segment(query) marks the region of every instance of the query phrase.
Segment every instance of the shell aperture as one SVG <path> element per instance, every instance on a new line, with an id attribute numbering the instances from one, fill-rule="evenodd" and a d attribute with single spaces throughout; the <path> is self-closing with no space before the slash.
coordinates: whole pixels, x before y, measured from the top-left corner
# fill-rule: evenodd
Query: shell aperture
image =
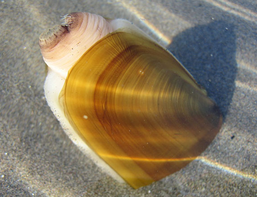
<path id="1" fill-rule="evenodd" d="M 118 29 L 99 40 L 84 53 L 69 70 L 62 89 L 58 96 L 58 103 L 62 112 L 71 126 L 72 131 L 66 130 L 68 134 L 73 133 L 117 173 L 121 177 L 135 189 L 163 178 L 181 169 L 203 152 L 215 137 L 221 127 L 222 117 L 215 103 L 207 97 L 205 91 L 199 87 L 193 78 L 179 62 L 168 52 L 150 39 L 129 27 L 129 31 L 125 28 Z"/>

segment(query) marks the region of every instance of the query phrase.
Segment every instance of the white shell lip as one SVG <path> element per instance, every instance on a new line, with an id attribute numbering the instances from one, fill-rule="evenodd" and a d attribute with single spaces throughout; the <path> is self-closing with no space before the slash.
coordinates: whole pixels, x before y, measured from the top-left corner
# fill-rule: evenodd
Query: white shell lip
<path id="1" fill-rule="evenodd" d="M 73 128 L 72 126 L 66 117 L 63 111 L 63 109 L 59 101 L 61 92 L 65 81 L 60 75 L 50 69 L 48 71 L 44 86 L 45 96 L 48 104 L 51 110 L 60 123 L 63 129 L 68 136 L 75 145 L 89 158 L 99 167 L 106 173 L 112 177 L 116 180 L 121 183 L 125 182 L 124 181 L 117 173 L 98 156 L 95 152 L 90 149 Z"/>

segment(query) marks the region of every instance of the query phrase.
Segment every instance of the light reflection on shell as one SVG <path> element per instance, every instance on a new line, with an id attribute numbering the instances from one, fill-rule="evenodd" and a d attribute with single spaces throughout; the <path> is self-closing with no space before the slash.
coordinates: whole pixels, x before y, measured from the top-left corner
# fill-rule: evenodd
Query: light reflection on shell
<path id="1" fill-rule="evenodd" d="M 121 177 L 134 188 L 144 186 L 163 178 L 181 169 L 203 152 L 212 141 L 221 127 L 222 117 L 215 103 L 206 96 L 206 92 L 200 87 L 182 65 L 168 52 L 126 20 L 118 19 L 105 21 L 102 17 L 85 13 L 75 13 L 68 15 L 66 26 L 61 26 L 53 32 L 62 32 L 54 38 L 49 33 L 41 36 L 40 41 L 41 51 L 50 69 L 45 84 L 45 91 L 48 104 L 60 121 L 66 132 L 71 138 L 84 152 L 95 160 L 96 157 L 103 161 Z M 98 40 L 94 40 L 89 47 L 88 42 L 93 33 L 100 35 Z M 78 35 L 82 35 L 87 44 L 82 43 Z M 92 21 L 93 32 L 87 32 Z M 75 58 L 74 50 L 79 52 Z M 76 43 L 71 42 L 75 36 Z M 97 156 L 91 156 L 91 152 Z M 109 172 L 108 168 L 101 164 Z M 53 54 L 57 54 L 58 58 Z"/>

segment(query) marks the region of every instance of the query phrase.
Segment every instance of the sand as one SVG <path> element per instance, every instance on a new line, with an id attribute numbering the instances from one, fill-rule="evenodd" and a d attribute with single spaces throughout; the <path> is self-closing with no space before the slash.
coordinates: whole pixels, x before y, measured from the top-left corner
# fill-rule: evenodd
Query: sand
<path id="1" fill-rule="evenodd" d="M 22 0 L 18 1 L 2 0 L 0 4 L 0 48 L 1 71 L 0 76 L 0 107 L 1 111 L 0 118 L 0 196 L 131 196 L 135 197 L 184 196 L 257 196 L 257 62 L 257 24 L 256 1 L 244 0 L 236 0 L 232 2 L 225 0 L 182 1 L 176 0 L 153 1 L 147 0 L 135 1 L 116 0 L 96 1 L 92 0 L 84 1 L 74 0 L 64 1 Z M 81 153 L 65 134 L 47 104 L 44 96 L 43 85 L 46 73 L 46 68 L 41 56 L 38 44 L 38 36 L 45 30 L 59 23 L 61 16 L 74 11 L 85 11 L 102 15 L 111 18 L 124 18 L 130 20 L 174 54 L 192 74 L 195 78 L 207 91 L 210 97 L 216 101 L 224 116 L 224 122 L 221 130 L 213 142 L 202 155 L 183 169 L 151 185 L 135 190 L 126 184 L 118 183 L 100 169 L 94 163 Z"/>

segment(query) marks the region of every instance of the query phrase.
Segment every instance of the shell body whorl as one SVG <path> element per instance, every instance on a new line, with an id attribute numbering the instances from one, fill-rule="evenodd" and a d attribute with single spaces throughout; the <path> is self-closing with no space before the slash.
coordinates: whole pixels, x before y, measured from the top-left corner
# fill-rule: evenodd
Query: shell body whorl
<path id="1" fill-rule="evenodd" d="M 88 147 L 130 185 L 135 188 L 147 185 L 181 169 L 203 152 L 215 137 L 221 127 L 222 117 L 215 103 L 207 97 L 206 93 L 195 81 L 187 71 L 172 55 L 139 30 L 126 21 L 107 21 L 113 31 L 108 33 L 102 38 L 97 41 L 87 50 L 81 56 L 74 64 L 70 66 L 64 81 L 60 83 L 57 95 L 45 85 L 48 103 L 53 111 L 58 111 L 59 118 L 64 128 L 73 141 L 79 140 L 79 148 Z M 47 83 L 55 77 L 50 69 Z M 51 97 L 57 105 L 52 104 Z"/>

